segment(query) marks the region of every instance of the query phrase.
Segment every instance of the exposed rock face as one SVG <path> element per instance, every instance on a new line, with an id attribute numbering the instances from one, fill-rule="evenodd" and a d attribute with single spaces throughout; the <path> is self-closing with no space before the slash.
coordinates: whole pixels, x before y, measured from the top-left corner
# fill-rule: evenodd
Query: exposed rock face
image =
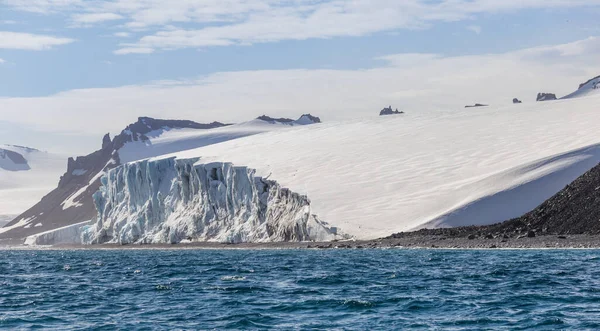
<path id="1" fill-rule="evenodd" d="M 103 180 L 103 186 L 94 196 L 98 214 L 98 222 L 82 233 L 83 242 L 87 244 L 112 243 L 128 244 L 133 243 L 178 243 L 183 240 L 212 241 L 231 243 L 253 242 L 328 240 L 341 239 L 335 228 L 330 228 L 310 212 L 310 202 L 308 198 L 281 187 L 274 181 L 255 176 L 254 170 L 225 163 L 198 164 L 199 159 L 178 159 L 170 158 L 153 161 L 143 161 L 127 164 L 111 170 Z"/>
<path id="2" fill-rule="evenodd" d="M 273 118 L 269 116 L 265 115 L 259 116 L 257 119 L 273 124 L 277 123 L 281 124 L 292 125 L 301 125 L 321 123 L 321 121 L 319 117 L 314 116 L 310 114 L 303 114 L 299 119 L 295 120 L 287 118 Z"/>
<path id="3" fill-rule="evenodd" d="M 45 196 L 41 201 L 6 225 L 8 227 L 28 219 L 44 225 L 40 227 L 18 227 L 0 234 L 0 239 L 13 238 L 22 238 L 39 233 L 94 219 L 96 214 L 92 196 L 100 187 L 100 177 L 108 170 L 120 165 L 118 150 L 128 142 L 148 140 L 147 133 L 164 128 L 186 128 L 207 129 L 225 126 L 221 123 L 202 124 L 190 121 L 168 120 L 163 120 L 146 117 L 140 117 L 137 122 L 130 125 L 111 141 L 108 135 L 103 136 L 102 149 L 88 155 L 68 159 L 66 173 L 61 177 L 57 188 Z"/>
<path id="4" fill-rule="evenodd" d="M 519 104 L 523 102 L 517 98 L 514 98 L 513 100 L 513 104 Z"/>
<path id="5" fill-rule="evenodd" d="M 579 85 L 579 87 L 576 91 L 561 98 L 562 99 L 568 99 L 582 97 L 589 95 L 598 94 L 600 90 L 600 76 L 597 76 Z"/>
<path id="6" fill-rule="evenodd" d="M 269 116 L 265 115 L 261 115 L 263 116 L 259 116 L 257 119 L 267 122 L 272 123 L 278 122 L 279 123 L 289 123 L 294 122 L 294 120 L 289 118 L 273 118 Z"/>
<path id="7" fill-rule="evenodd" d="M 577 179 L 551 198 L 534 210 L 519 218 L 496 225 L 497 228 L 511 230 L 519 228 L 532 229 L 539 233 L 564 234 L 600 234 L 600 191 L 599 187 L 600 183 L 600 165 L 595 167 Z"/>
<path id="8" fill-rule="evenodd" d="M 477 103 L 473 105 L 468 105 L 464 107 L 466 108 L 482 107 L 486 107 L 489 105 Z"/>
<path id="9" fill-rule="evenodd" d="M 109 133 L 107 133 L 103 138 L 102 145 L 102 149 L 105 149 L 110 147 L 112 142 Z"/>
<path id="10" fill-rule="evenodd" d="M 599 89 L 600 87 L 600 76 L 597 76 L 579 85 L 579 89 L 581 89 L 585 87 L 587 85 L 591 83 L 592 88 L 595 89 Z"/>
<path id="11" fill-rule="evenodd" d="M 394 109 L 393 111 L 391 104 L 389 107 L 385 108 L 380 111 L 380 116 L 388 115 L 403 114 L 405 113 L 402 111 L 400 111 L 396 108 L 395 112 Z"/>
<path id="12" fill-rule="evenodd" d="M 557 98 L 555 94 L 551 93 L 538 93 L 536 100 L 537 101 L 544 101 L 557 100 Z"/>
<path id="13" fill-rule="evenodd" d="M 18 153 L 13 151 L 0 148 L 0 169 L 11 171 L 20 171 L 29 170 L 30 168 L 27 161 L 24 156 Z"/>

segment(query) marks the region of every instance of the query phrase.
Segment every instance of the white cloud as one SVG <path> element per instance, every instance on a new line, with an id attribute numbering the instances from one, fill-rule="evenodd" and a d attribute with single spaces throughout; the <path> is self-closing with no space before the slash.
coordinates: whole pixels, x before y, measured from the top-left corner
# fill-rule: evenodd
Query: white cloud
<path id="1" fill-rule="evenodd" d="M 140 47 L 126 47 L 117 50 L 113 52 L 113 53 L 117 55 L 136 54 L 150 54 L 154 52 L 154 48 Z"/>
<path id="2" fill-rule="evenodd" d="M 19 10 L 36 13 L 46 13 L 57 12 L 63 10 L 72 10 L 73 8 L 85 6 L 89 5 L 89 3 L 84 3 L 84 0 L 0 0 L 0 3 L 9 6 L 13 7 Z"/>
<path id="3" fill-rule="evenodd" d="M 72 19 L 75 23 L 88 24 L 98 23 L 101 22 L 118 20 L 123 19 L 123 16 L 113 13 L 91 13 L 87 14 L 79 14 L 73 15 Z"/>
<path id="4" fill-rule="evenodd" d="M 284 40 L 301 40 L 313 38 L 329 38 L 345 36 L 361 36 L 404 29 L 416 29 L 425 28 L 438 22 L 449 22 L 467 20 L 484 13 L 499 13 L 524 9 L 562 8 L 581 6 L 600 6 L 600 0 L 443 0 L 436 1 L 424 0 L 318 0 L 172 0 L 168 1 L 150 0 L 0 0 L 3 4 L 22 10 L 52 14 L 59 13 L 70 16 L 74 22 L 90 24 L 123 18 L 116 27 L 139 31 L 152 31 L 140 37 L 135 45 L 126 45 L 130 48 L 173 49 L 191 47 L 204 47 L 273 42 Z M 481 33 L 480 27 L 472 26 L 471 31 Z"/>
<path id="5" fill-rule="evenodd" d="M 467 29 L 473 32 L 478 35 L 482 33 L 482 28 L 480 26 L 476 25 L 471 25 L 467 27 Z"/>
<path id="6" fill-rule="evenodd" d="M 525 102 L 534 102 L 537 92 L 552 92 L 563 96 L 575 90 L 580 83 L 600 74 L 600 64 L 597 60 L 600 49 L 600 38 L 590 38 L 568 44 L 534 48 L 499 54 L 448 57 L 430 54 L 402 54 L 386 56 L 379 67 L 363 70 L 270 70 L 215 73 L 195 80 L 155 82 L 144 85 L 69 91 L 46 97 L 30 98 L 0 98 L 3 120 L 44 130 L 65 131 L 81 130 L 80 134 L 101 134 L 109 131 L 116 132 L 140 116 L 179 118 L 208 122 L 212 121 L 237 122 L 250 119 L 263 114 L 292 117 L 309 111 L 327 121 L 377 115 L 379 109 L 390 104 L 412 114 L 436 109 L 451 110 L 478 102 L 495 105 L 510 104 L 515 96 Z M 93 126 L 89 117 L 93 115 Z"/>
<path id="7" fill-rule="evenodd" d="M 117 32 L 113 34 L 115 36 L 121 38 L 125 38 L 130 37 L 131 34 L 127 32 Z"/>
<path id="8" fill-rule="evenodd" d="M 4 31 L 0 31 L 0 49 L 9 49 L 32 50 L 42 50 L 49 49 L 53 47 L 68 44 L 74 42 L 74 39 L 53 36 L 25 33 Z"/>
<path id="9" fill-rule="evenodd" d="M 6 62 L 4 59 L 0 58 L 0 64 L 2 64 Z"/>
<path id="10" fill-rule="evenodd" d="M 163 30 L 140 38 L 136 46 L 165 49 L 220 46 L 274 42 L 285 40 L 301 40 L 317 38 L 329 38 L 345 36 L 363 36 L 379 32 L 403 29 L 417 29 L 426 27 L 437 22 L 447 22 L 463 20 L 481 13 L 499 12 L 529 8 L 537 8 L 600 5 L 600 0 L 574 1 L 556 0 L 552 1 L 530 0 L 483 1 L 449 0 L 438 2 L 416 0 L 395 1 L 383 0 L 325 1 L 298 0 L 288 5 L 275 5 L 275 1 L 252 1 L 253 6 L 248 6 L 243 10 L 228 13 L 224 7 L 214 6 L 207 12 L 215 14 L 210 16 L 196 14 L 205 12 L 201 10 L 196 11 L 189 7 L 193 2 L 182 2 L 180 6 L 175 5 L 168 9 L 149 8 L 133 13 L 129 26 L 141 27 L 152 25 L 162 25 L 172 22 L 200 22 L 223 20 L 225 24 L 194 29 Z M 482 28 L 472 27 L 473 32 L 480 33 Z"/>

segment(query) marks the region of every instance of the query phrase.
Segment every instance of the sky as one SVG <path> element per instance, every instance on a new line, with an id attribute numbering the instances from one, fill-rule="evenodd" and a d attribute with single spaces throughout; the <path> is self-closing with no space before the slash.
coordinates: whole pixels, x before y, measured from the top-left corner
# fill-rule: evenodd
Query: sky
<path id="1" fill-rule="evenodd" d="M 376 116 L 381 108 L 388 105 L 410 112 L 460 108 L 472 103 L 509 104 L 514 96 L 531 103 L 539 91 L 565 95 L 576 89 L 578 84 L 600 74 L 600 0 L 205 0 L 0 0 L 0 143 L 18 144 L 71 155 L 86 154 L 98 148 L 105 132 L 117 133 L 139 116 L 193 120 L 203 122 L 243 122 L 261 115 L 296 117 L 304 113 L 311 113 L 329 121 Z"/>

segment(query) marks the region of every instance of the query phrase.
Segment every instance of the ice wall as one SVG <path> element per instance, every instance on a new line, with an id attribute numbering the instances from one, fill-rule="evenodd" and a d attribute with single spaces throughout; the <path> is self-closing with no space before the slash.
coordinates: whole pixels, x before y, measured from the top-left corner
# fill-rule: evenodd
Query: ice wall
<path id="1" fill-rule="evenodd" d="M 81 238 L 82 232 L 95 223 L 95 221 L 88 221 L 80 223 L 48 231 L 27 237 L 24 243 L 25 245 L 36 246 L 56 245 L 63 244 L 81 244 Z"/>
<path id="2" fill-rule="evenodd" d="M 198 159 L 170 159 L 148 160 L 123 165 L 109 171 L 102 181 L 103 186 L 94 196 L 98 217 L 97 223 L 82 234 L 84 244 L 115 243 L 125 244 L 134 243 L 177 243 L 183 240 L 225 242 L 229 243 L 254 242 L 301 241 L 342 239 L 342 235 L 312 214 L 309 199 L 282 187 L 274 181 L 255 176 L 255 170 L 220 162 L 204 164 Z"/>

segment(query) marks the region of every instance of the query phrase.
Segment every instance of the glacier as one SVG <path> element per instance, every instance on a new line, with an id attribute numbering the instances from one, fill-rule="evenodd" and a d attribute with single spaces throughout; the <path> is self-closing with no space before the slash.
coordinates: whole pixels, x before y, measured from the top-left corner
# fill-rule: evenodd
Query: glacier
<path id="1" fill-rule="evenodd" d="M 110 243 L 127 244 L 178 243 L 184 241 L 207 241 L 227 243 L 295 241 L 326 241 L 348 238 L 340 230 L 325 223 L 312 213 L 311 204 L 307 196 L 301 195 L 282 187 L 275 181 L 255 175 L 255 170 L 225 162 L 202 163 L 201 158 L 177 159 L 173 157 L 156 160 L 144 160 L 123 165 L 109 171 L 102 179 L 102 187 L 93 197 L 98 211 L 98 219 L 94 225 L 85 229 L 81 235 L 83 244 L 95 244 Z"/>
<path id="2" fill-rule="evenodd" d="M 44 232 L 26 237 L 23 245 L 34 246 L 48 246 L 64 244 L 81 244 L 82 241 L 81 236 L 84 231 L 89 227 L 94 224 L 94 221 L 87 221 L 79 223 Z"/>

